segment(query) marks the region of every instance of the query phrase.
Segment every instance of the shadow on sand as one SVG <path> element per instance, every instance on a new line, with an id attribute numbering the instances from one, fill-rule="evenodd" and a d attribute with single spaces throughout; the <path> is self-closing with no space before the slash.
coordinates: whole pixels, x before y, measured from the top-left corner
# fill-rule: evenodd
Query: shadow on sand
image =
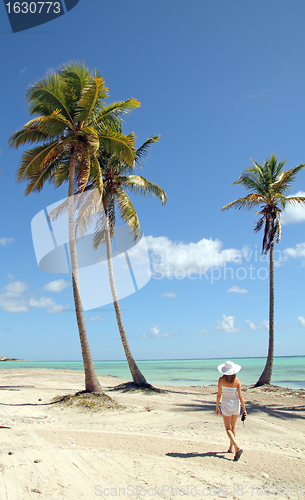
<path id="1" fill-rule="evenodd" d="M 214 457 L 222 459 L 229 461 L 232 461 L 232 458 L 230 458 L 226 457 L 224 452 L 213 452 L 199 453 L 195 452 L 183 453 L 177 453 L 171 452 L 173 453 L 166 453 L 166 456 L 185 459 L 185 458 L 204 457 Z"/>

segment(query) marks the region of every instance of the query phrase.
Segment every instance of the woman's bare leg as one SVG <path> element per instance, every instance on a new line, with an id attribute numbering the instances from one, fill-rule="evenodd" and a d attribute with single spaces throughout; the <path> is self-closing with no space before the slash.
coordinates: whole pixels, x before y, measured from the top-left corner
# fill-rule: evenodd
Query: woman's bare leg
<path id="1" fill-rule="evenodd" d="M 232 416 L 231 417 L 231 429 L 234 436 L 235 439 L 236 437 L 236 424 L 238 417 L 238 415 L 234 415 Z M 231 442 L 230 443 L 229 451 L 231 451 L 233 453 L 234 450 L 233 449 Z M 238 447 L 237 452 L 239 449 Z"/>
<path id="2" fill-rule="evenodd" d="M 224 425 L 228 436 L 230 440 L 230 447 L 229 449 L 233 451 L 233 447 L 235 450 L 235 455 L 239 450 L 240 449 L 238 446 L 235 439 L 235 426 L 238 415 L 233 415 L 232 417 L 223 415 Z M 234 432 L 233 434 L 233 430 L 234 428 Z"/>

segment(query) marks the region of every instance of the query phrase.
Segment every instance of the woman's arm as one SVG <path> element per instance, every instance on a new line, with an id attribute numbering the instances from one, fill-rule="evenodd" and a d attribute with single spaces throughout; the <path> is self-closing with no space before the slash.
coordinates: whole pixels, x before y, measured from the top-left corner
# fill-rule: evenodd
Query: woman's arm
<path id="1" fill-rule="evenodd" d="M 216 401 L 216 414 L 219 415 L 220 415 L 220 411 L 219 406 L 221 395 L 221 385 L 220 380 L 219 378 L 218 385 L 218 391 Z"/>
<path id="2" fill-rule="evenodd" d="M 247 414 L 245 405 L 241 389 L 241 383 L 239 379 L 238 380 L 237 390 L 239 398 L 239 399 L 243 409 L 243 412 Z"/>

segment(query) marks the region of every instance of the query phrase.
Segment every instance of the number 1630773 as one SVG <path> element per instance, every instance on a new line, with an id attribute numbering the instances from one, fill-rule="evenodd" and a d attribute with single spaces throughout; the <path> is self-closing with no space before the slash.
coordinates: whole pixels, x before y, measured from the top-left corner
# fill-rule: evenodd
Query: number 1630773
<path id="1" fill-rule="evenodd" d="M 258 497 L 274 495 L 282 496 L 287 495 L 292 496 L 303 497 L 304 493 L 302 485 L 288 484 L 282 484 L 274 485 L 264 484 L 266 485 L 254 486 L 250 486 L 251 496 Z"/>
<path id="2" fill-rule="evenodd" d="M 37 14 L 35 13 L 42 14 L 47 14 L 51 13 L 58 14 L 61 12 L 61 2 L 50 2 L 38 1 L 36 2 L 10 2 L 6 3 L 6 6 L 8 14 L 12 13 L 19 14 Z"/>

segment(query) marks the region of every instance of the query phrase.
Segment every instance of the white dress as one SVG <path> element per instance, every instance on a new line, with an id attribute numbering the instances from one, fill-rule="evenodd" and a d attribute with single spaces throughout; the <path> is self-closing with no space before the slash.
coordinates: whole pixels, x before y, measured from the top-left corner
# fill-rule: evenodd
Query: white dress
<path id="1" fill-rule="evenodd" d="M 222 414 L 226 416 L 239 415 L 240 411 L 240 403 L 238 395 L 237 388 L 228 387 L 222 386 L 222 390 L 221 407 Z"/>

